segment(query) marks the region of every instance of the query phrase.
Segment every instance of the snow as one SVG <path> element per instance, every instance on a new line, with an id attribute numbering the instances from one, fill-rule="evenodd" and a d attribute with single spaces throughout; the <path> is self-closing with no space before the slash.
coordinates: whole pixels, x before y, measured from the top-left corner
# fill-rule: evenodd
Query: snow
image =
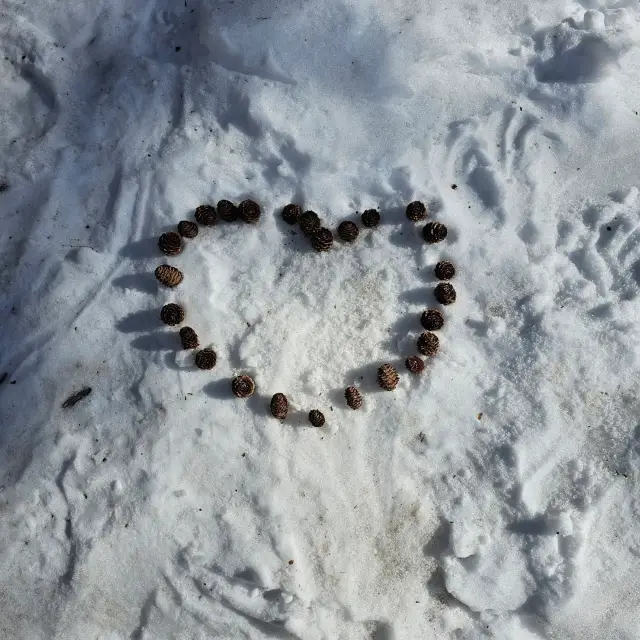
<path id="1" fill-rule="evenodd" d="M 639 638 L 640 442 L 639 412 L 640 174 L 640 8 L 630 0 L 486 3 L 313 0 L 303 2 L 58 2 L 0 3 L 0 130 L 1 302 L 0 397 L 0 637 L 22 639 L 288 638 L 345 640 Z M 456 264 L 457 303 L 446 308 L 439 352 L 419 379 L 404 371 L 403 359 L 414 352 L 423 309 L 435 305 L 433 266 L 444 258 Z M 264 210 L 258 225 L 220 223 L 205 229 L 174 259 L 160 256 L 156 239 L 204 203 L 258 200 Z M 337 240 L 329 253 L 317 253 L 279 215 L 289 201 L 316 211 L 331 229 L 367 208 L 379 208 L 383 222 L 350 245 Z M 172 328 L 161 325 L 158 309 L 171 300 L 185 306 L 188 323 L 219 356 L 213 371 L 198 371 Z M 415 198 L 429 204 L 430 218 L 448 225 L 447 241 L 429 246 L 403 210 Z M 158 285 L 152 273 L 164 261 L 183 270 L 185 281 L 172 291 Z M 398 367 L 401 382 L 392 394 L 376 387 L 376 369 L 386 361 Z M 257 392 L 245 401 L 232 397 L 229 380 L 242 372 L 255 378 Z M 276 391 L 288 395 L 291 413 L 283 423 L 270 417 L 267 403 Z M 342 393 L 353 383 L 364 393 L 363 409 L 348 410 Z M 324 411 L 327 426 L 314 430 L 306 418 L 313 407 Z M 62 402 L 88 385 L 93 392 L 68 409 Z"/>

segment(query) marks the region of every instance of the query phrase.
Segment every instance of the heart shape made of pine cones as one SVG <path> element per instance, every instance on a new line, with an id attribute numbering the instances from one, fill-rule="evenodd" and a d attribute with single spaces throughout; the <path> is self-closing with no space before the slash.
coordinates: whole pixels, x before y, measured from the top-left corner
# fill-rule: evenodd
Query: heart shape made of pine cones
<path id="1" fill-rule="evenodd" d="M 429 206 L 419 201 L 409 202 L 401 218 L 373 208 L 340 218 L 289 202 L 267 217 L 256 200 L 221 200 L 216 204 L 204 203 L 159 236 L 159 252 L 165 255 L 154 271 L 162 301 L 159 319 L 177 335 L 175 362 L 188 369 L 226 380 L 226 394 L 249 401 L 258 397 L 270 415 L 284 422 L 293 414 L 306 415 L 310 423 L 317 427 L 331 421 L 335 406 L 357 411 L 370 405 L 372 391 L 391 392 L 430 374 L 433 360 L 442 358 L 447 342 L 441 340 L 450 306 L 457 300 L 455 263 L 439 248 L 448 236 L 448 229 L 440 219 L 434 221 Z M 419 301 L 404 292 L 431 272 L 431 287 Z M 406 242 L 385 243 L 389 227 L 404 228 Z M 276 263 L 264 243 L 280 243 L 281 261 Z M 208 382 L 203 389 L 210 395 L 221 396 L 220 383 Z M 415 248 L 414 262 L 403 268 L 401 257 L 406 261 L 406 245 Z"/>

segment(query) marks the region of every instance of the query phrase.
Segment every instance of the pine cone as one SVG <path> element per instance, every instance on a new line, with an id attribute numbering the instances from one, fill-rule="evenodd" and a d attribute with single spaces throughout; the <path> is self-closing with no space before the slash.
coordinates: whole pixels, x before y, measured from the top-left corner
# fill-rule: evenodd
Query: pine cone
<path id="1" fill-rule="evenodd" d="M 443 224 L 436 222 L 429 222 L 423 229 L 423 234 L 424 240 L 428 243 L 436 243 L 441 241 L 445 239 L 447 235 L 447 227 Z"/>
<path id="2" fill-rule="evenodd" d="M 449 280 L 453 278 L 455 274 L 455 267 L 451 262 L 447 261 L 441 261 L 436 264 L 434 272 L 437 278 L 441 280 Z"/>
<path id="3" fill-rule="evenodd" d="M 300 216 L 299 221 L 299 226 L 304 235 L 311 236 L 320 228 L 321 222 L 317 214 L 313 211 L 306 211 Z"/>
<path id="4" fill-rule="evenodd" d="M 239 208 L 239 214 L 242 221 L 249 224 L 253 224 L 257 223 L 260 217 L 261 213 L 261 208 L 255 201 L 248 199 L 240 203 Z"/>
<path id="5" fill-rule="evenodd" d="M 405 363 L 406 368 L 412 373 L 416 375 L 422 373 L 425 367 L 424 361 L 417 356 L 410 356 L 406 358 Z"/>
<path id="6" fill-rule="evenodd" d="M 182 250 L 182 240 L 179 234 L 175 232 L 166 232 L 161 235 L 158 242 L 159 247 L 162 253 L 166 255 L 174 255 L 179 254 Z"/>
<path id="7" fill-rule="evenodd" d="M 427 217 L 427 209 L 423 203 L 419 201 L 413 201 L 407 206 L 406 210 L 406 214 L 409 219 L 415 222 L 421 221 Z"/>
<path id="8" fill-rule="evenodd" d="M 161 310 L 160 315 L 162 322 L 170 326 L 174 326 L 180 324 L 184 321 L 185 315 L 184 309 L 176 303 L 170 303 L 163 306 Z"/>
<path id="9" fill-rule="evenodd" d="M 178 232 L 182 237 L 191 239 L 196 237 L 198 234 L 198 227 L 196 223 L 189 221 L 184 220 L 179 222 L 178 227 Z"/>
<path id="10" fill-rule="evenodd" d="M 333 236 L 332 232 L 328 229 L 324 228 L 319 228 L 314 234 L 311 239 L 311 243 L 314 249 L 319 252 L 324 252 L 329 251 L 333 243 Z"/>
<path id="11" fill-rule="evenodd" d="M 281 393 L 277 393 L 273 395 L 271 400 L 270 407 L 271 414 L 276 418 L 282 420 L 286 418 L 288 411 L 288 401 L 285 395 Z"/>
<path id="12" fill-rule="evenodd" d="M 168 287 L 174 287 L 181 283 L 183 279 L 183 275 L 181 271 L 174 267 L 169 265 L 161 265 L 155 269 L 155 277 L 160 283 Z"/>
<path id="13" fill-rule="evenodd" d="M 338 233 L 341 239 L 346 242 L 351 242 L 355 241 L 359 234 L 359 230 L 357 226 L 354 222 L 348 221 L 343 221 L 338 228 Z"/>
<path id="14" fill-rule="evenodd" d="M 387 363 L 382 365 L 378 370 L 377 377 L 377 381 L 380 387 L 388 391 L 391 391 L 395 389 L 399 381 L 399 377 L 397 371 L 392 365 Z"/>
<path id="15" fill-rule="evenodd" d="M 301 207 L 295 204 L 287 204 L 283 209 L 282 213 L 282 217 L 287 224 L 293 225 L 298 223 L 302 214 Z"/>
<path id="16" fill-rule="evenodd" d="M 345 393 L 346 402 L 351 409 L 356 410 L 362 406 L 363 402 L 362 396 L 358 389 L 353 386 L 349 386 L 351 387 L 346 388 Z"/>
<path id="17" fill-rule="evenodd" d="M 195 211 L 195 215 L 196 221 L 200 224 L 204 226 L 211 226 L 215 224 L 217 217 L 216 212 L 214 207 L 210 205 L 202 205 L 197 207 Z"/>
<path id="18" fill-rule="evenodd" d="M 217 208 L 217 212 L 221 219 L 226 222 L 233 222 L 237 220 L 239 214 L 238 209 L 233 203 L 228 200 L 223 200 L 218 201 Z"/>
<path id="19" fill-rule="evenodd" d="M 244 375 L 236 376 L 232 381 L 232 391 L 235 396 L 239 398 L 245 398 L 251 396 L 255 390 L 255 384 L 251 377 Z"/>
<path id="20" fill-rule="evenodd" d="M 179 333 L 183 349 L 196 349 L 199 345 L 199 340 L 197 335 L 193 328 L 187 326 L 180 329 Z"/>
<path id="21" fill-rule="evenodd" d="M 318 410 L 311 410 L 309 413 L 309 420 L 312 425 L 313 426 L 318 428 L 322 427 L 325 423 L 325 418 L 323 414 Z"/>
<path id="22" fill-rule="evenodd" d="M 208 370 L 213 369 L 216 364 L 217 360 L 216 352 L 209 348 L 205 348 L 197 353 L 195 357 L 195 363 L 197 367 L 204 370 Z"/>
<path id="23" fill-rule="evenodd" d="M 377 227 L 380 222 L 381 217 L 379 212 L 374 209 L 369 209 L 364 211 L 361 217 L 362 222 L 365 227 L 370 228 Z"/>
<path id="24" fill-rule="evenodd" d="M 438 330 L 442 328 L 444 324 L 444 318 L 442 314 L 439 310 L 435 309 L 428 309 L 423 312 L 420 321 L 422 325 L 426 330 L 433 331 Z"/>
<path id="25" fill-rule="evenodd" d="M 417 346 L 418 350 L 422 355 L 429 356 L 435 356 L 439 348 L 439 340 L 436 334 L 428 331 L 423 333 L 418 337 Z"/>
<path id="26" fill-rule="evenodd" d="M 444 305 L 449 305 L 456 301 L 457 296 L 454 287 L 450 283 L 446 282 L 447 283 L 439 283 L 435 288 L 434 293 L 437 301 Z"/>

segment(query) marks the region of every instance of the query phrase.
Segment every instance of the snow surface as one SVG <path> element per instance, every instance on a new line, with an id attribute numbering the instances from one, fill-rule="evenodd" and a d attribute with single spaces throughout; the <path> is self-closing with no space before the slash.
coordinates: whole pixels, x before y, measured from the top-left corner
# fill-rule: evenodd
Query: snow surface
<path id="1" fill-rule="evenodd" d="M 0 637 L 10 639 L 148 639 L 261 638 L 414 640 L 419 638 L 640 639 L 640 440 L 639 407 L 640 177 L 640 10 L 636 0 L 462 2 L 343 0 L 201 2 L 1 0 L 0 7 L 1 276 L 0 423 Z M 440 350 L 420 380 L 403 373 L 394 394 L 375 389 L 375 368 L 414 352 L 421 310 L 433 304 L 433 265 L 443 257 L 456 262 L 458 302 L 447 309 Z M 204 230 L 175 261 L 186 281 L 170 293 L 156 285 L 157 237 L 205 203 L 254 197 L 265 209 L 258 226 L 223 224 Z M 330 227 L 368 207 L 380 207 L 384 224 L 318 255 L 280 219 L 280 210 L 291 200 L 319 212 Z M 188 322 L 220 355 L 214 371 L 200 372 L 159 317 L 159 308 L 172 299 L 186 306 Z M 446 243 L 428 247 L 402 211 L 413 198 L 429 202 L 433 218 L 450 226 Z M 228 380 L 241 371 L 254 376 L 258 392 L 246 402 L 232 397 Z M 266 404 L 275 391 L 288 394 L 294 411 L 283 424 L 269 416 Z M 347 410 L 342 389 L 354 382 L 365 394 L 363 411 Z M 313 430 L 304 416 L 313 407 L 326 413 L 327 427 Z M 94 391 L 68 410 L 62 401 L 86 385 Z"/>

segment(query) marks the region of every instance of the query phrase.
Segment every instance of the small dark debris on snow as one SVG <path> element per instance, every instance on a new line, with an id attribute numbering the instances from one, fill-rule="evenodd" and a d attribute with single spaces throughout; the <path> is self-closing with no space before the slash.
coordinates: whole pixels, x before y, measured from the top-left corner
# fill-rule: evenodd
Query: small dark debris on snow
<path id="1" fill-rule="evenodd" d="M 458 189 L 457 188 L 457 184 L 452 184 L 451 187 L 454 190 Z"/>
<path id="2" fill-rule="evenodd" d="M 84 387 L 83 389 L 75 393 L 69 397 L 65 401 L 62 405 L 62 408 L 69 408 L 74 406 L 78 402 L 88 396 L 92 391 L 91 387 Z"/>
<path id="3" fill-rule="evenodd" d="M 176 52 L 178 52 L 182 49 L 181 48 L 180 46 L 176 46 L 175 49 Z"/>
<path id="4" fill-rule="evenodd" d="M 4 372 L 0 377 L 0 384 L 1 384 L 5 381 L 8 376 L 8 373 Z"/>
<path id="5" fill-rule="evenodd" d="M 9 189 L 9 185 L 8 183 L 4 181 L 0 181 L 0 193 L 2 193 L 8 190 Z"/>

